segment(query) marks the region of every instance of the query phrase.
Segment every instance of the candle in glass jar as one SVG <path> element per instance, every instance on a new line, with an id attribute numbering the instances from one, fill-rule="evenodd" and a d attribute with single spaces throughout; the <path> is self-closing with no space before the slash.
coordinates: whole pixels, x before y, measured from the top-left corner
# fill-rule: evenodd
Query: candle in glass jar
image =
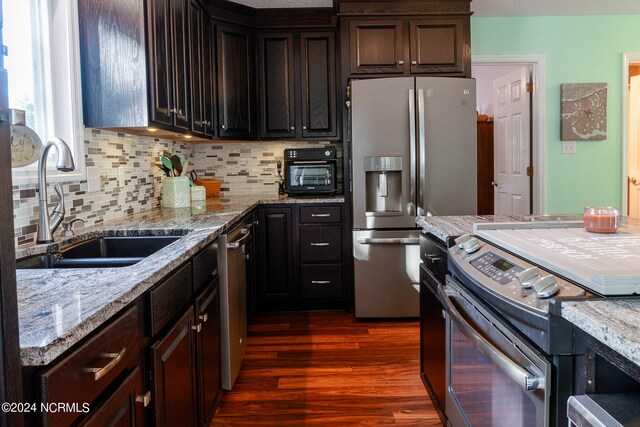
<path id="1" fill-rule="evenodd" d="M 584 227 L 586 231 L 598 233 L 617 233 L 619 215 L 617 209 L 612 207 L 584 207 Z"/>

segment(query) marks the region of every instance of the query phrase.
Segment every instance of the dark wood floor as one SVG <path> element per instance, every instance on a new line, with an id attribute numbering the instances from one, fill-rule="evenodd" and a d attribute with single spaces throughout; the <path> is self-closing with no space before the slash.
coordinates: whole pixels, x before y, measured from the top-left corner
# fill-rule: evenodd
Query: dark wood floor
<path id="1" fill-rule="evenodd" d="M 372 425 L 385 424 L 439 426 L 440 422 L 421 382 L 419 374 L 419 322 L 382 322 L 356 321 L 352 315 L 341 312 L 313 312 L 309 313 L 271 314 L 258 315 L 250 326 L 246 356 L 233 390 L 224 393 L 212 425 L 291 426 L 314 425 Z"/>

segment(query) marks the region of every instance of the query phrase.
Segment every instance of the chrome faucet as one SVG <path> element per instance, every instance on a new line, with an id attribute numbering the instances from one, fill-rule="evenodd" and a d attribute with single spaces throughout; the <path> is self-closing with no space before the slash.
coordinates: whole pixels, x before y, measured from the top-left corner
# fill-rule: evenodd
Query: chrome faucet
<path id="1" fill-rule="evenodd" d="M 50 217 L 48 210 L 47 201 L 46 164 L 49 150 L 52 146 L 56 149 L 58 157 L 56 168 L 63 172 L 68 172 L 73 171 L 75 167 L 71 151 L 66 143 L 62 140 L 58 138 L 54 138 L 46 142 L 41 150 L 38 167 L 39 210 L 39 217 L 36 243 L 53 243 L 53 234 L 63 220 L 65 214 L 64 197 L 63 189 L 61 184 L 57 183 L 54 188 L 59 197 L 59 201 Z"/>

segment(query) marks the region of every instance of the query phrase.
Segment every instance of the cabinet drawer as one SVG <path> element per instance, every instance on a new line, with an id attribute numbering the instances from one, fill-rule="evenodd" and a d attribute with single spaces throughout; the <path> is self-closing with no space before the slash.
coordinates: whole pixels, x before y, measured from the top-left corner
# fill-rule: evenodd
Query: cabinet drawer
<path id="1" fill-rule="evenodd" d="M 323 226 L 321 227 L 300 227 L 300 261 L 304 262 L 325 261 L 341 261 L 342 257 L 342 226 Z"/>
<path id="2" fill-rule="evenodd" d="M 341 222 L 341 210 L 340 206 L 309 206 L 305 207 L 303 205 L 300 209 L 300 223 L 330 223 Z"/>
<path id="3" fill-rule="evenodd" d="M 202 287 L 210 282 L 213 277 L 217 276 L 218 267 L 217 260 L 217 243 L 213 243 L 193 257 L 193 274 L 194 292 L 197 293 Z"/>
<path id="4" fill-rule="evenodd" d="M 154 336 L 172 319 L 176 317 L 187 307 L 193 294 L 191 263 L 188 263 L 180 268 L 163 282 L 147 293 L 147 304 L 149 316 L 149 330 L 150 336 Z"/>
<path id="5" fill-rule="evenodd" d="M 420 252 L 421 260 L 425 267 L 433 273 L 437 279 L 444 283 L 448 272 L 447 267 L 447 252 L 443 245 L 436 242 L 429 237 L 421 234 L 420 241 Z"/>
<path id="6" fill-rule="evenodd" d="M 81 410 L 83 403 L 92 403 L 124 370 L 132 369 L 139 363 L 142 338 L 140 334 L 138 310 L 136 305 L 127 310 L 96 335 L 80 346 L 77 350 L 43 373 L 40 379 L 42 394 L 42 402 L 47 403 L 54 403 L 63 402 L 72 404 L 77 403 Z M 45 425 L 68 425 L 82 413 L 60 411 L 62 412 L 43 412 L 43 421 Z"/>
<path id="7" fill-rule="evenodd" d="M 309 264 L 301 266 L 301 296 L 305 298 L 315 299 L 328 298 L 342 298 L 342 264 L 321 264 L 319 265 Z"/>

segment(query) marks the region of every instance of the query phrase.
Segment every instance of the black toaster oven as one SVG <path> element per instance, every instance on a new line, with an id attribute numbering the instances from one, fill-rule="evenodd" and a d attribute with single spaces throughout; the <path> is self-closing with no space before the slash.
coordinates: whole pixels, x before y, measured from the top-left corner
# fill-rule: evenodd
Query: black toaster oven
<path id="1" fill-rule="evenodd" d="M 290 195 L 334 194 L 336 190 L 337 158 L 335 147 L 328 147 L 324 148 L 285 149 L 284 153 L 285 165 L 285 192 Z"/>

